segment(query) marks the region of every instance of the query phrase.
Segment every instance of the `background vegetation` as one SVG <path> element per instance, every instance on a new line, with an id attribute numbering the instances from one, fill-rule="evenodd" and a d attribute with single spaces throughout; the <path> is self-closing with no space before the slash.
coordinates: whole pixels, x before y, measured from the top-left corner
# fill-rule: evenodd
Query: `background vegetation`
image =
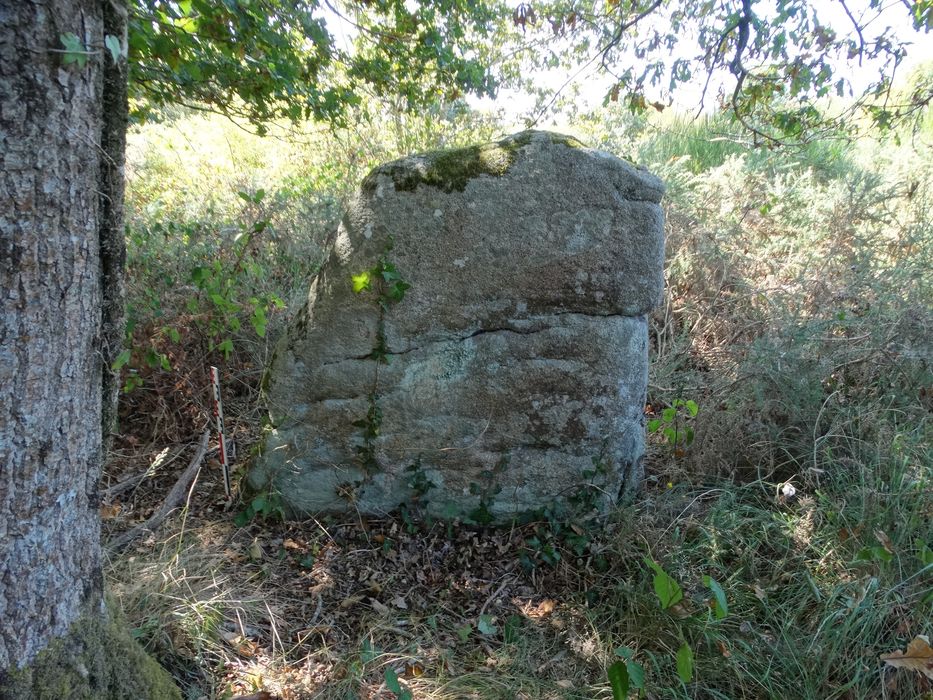
<path id="1" fill-rule="evenodd" d="M 605 529 L 572 528 L 555 516 L 506 532 L 476 532 L 455 524 L 414 524 L 407 520 L 278 522 L 274 503 L 261 503 L 253 520 L 238 528 L 233 517 L 247 504 L 225 504 L 217 465 L 204 469 L 182 515 L 109 564 L 110 587 L 142 642 L 175 674 L 192 699 L 264 691 L 286 698 L 612 698 L 607 669 L 621 659 L 633 694 L 656 698 L 918 698 L 932 688 L 924 674 L 887 667 L 878 657 L 933 631 L 933 457 L 931 453 L 933 278 L 933 117 L 855 142 L 830 136 L 792 149 L 755 149 L 725 116 L 689 118 L 666 111 L 651 117 L 611 105 L 576 117 L 573 130 L 586 142 L 644 165 L 667 181 L 667 286 L 664 302 L 651 319 L 650 436 L 647 491 L 639 502 L 619 510 Z M 187 445 L 193 443 L 210 416 L 207 366 L 222 367 L 230 429 L 243 463 L 263 424 L 259 377 L 282 324 L 301 302 L 344 202 L 371 166 L 413 151 L 485 140 L 508 129 L 498 116 L 480 113 L 455 100 L 412 115 L 374 103 L 351 112 L 346 127 L 273 128 L 262 138 L 226 118 L 179 110 L 130 134 L 127 206 L 129 319 L 120 430 L 103 517 L 112 531 L 122 530 L 157 507 Z"/>

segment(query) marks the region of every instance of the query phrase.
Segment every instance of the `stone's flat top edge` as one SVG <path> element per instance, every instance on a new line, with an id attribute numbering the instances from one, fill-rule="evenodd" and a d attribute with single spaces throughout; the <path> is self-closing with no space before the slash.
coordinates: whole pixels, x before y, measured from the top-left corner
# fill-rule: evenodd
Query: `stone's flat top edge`
<path id="1" fill-rule="evenodd" d="M 390 177 L 396 182 L 396 189 L 413 189 L 419 183 L 429 184 L 449 192 L 453 189 L 463 190 L 463 180 L 456 186 L 451 187 L 432 180 L 432 171 L 440 162 L 455 156 L 476 161 L 494 153 L 493 160 L 497 162 L 468 166 L 459 175 L 469 180 L 482 174 L 502 176 L 511 168 L 516 153 L 530 147 L 560 146 L 584 153 L 593 158 L 602 160 L 636 182 L 626 185 L 624 194 L 634 199 L 659 203 L 666 190 L 663 181 L 643 167 L 639 166 L 609 152 L 588 147 L 574 137 L 554 131 L 533 129 L 514 133 L 492 141 L 465 146 L 445 148 L 414 154 L 379 165 L 366 175 L 361 184 L 361 190 L 374 190 L 378 175 Z"/>

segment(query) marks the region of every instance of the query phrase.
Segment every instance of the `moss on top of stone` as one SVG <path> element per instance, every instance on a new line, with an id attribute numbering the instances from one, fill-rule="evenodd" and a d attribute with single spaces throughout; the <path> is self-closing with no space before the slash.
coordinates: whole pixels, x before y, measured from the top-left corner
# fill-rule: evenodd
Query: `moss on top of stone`
<path id="1" fill-rule="evenodd" d="M 530 144 L 538 134 L 549 139 L 551 143 L 574 148 L 584 147 L 581 143 L 571 137 L 549 132 L 525 131 L 491 143 L 460 148 L 434 151 L 384 165 L 373 170 L 362 182 L 362 189 L 367 192 L 375 191 L 379 174 L 392 178 L 396 191 L 413 191 L 421 184 L 437 188 L 447 193 L 464 191 L 469 181 L 482 175 L 497 177 L 505 175 L 514 164 L 519 151 Z"/>

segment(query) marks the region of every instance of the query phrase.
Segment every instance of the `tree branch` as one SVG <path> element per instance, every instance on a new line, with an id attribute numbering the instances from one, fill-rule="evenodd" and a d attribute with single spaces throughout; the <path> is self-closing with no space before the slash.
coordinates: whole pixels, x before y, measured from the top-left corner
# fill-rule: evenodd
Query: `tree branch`
<path id="1" fill-rule="evenodd" d="M 160 524 L 182 503 L 191 483 L 195 478 L 200 469 L 208 450 L 210 431 L 208 427 L 203 433 L 197 449 L 188 466 L 176 482 L 158 510 L 154 513 L 143 523 L 138 525 L 107 543 L 107 548 L 114 553 L 120 552 L 131 542 L 147 531 L 151 531 Z"/>
<path id="2" fill-rule="evenodd" d="M 859 66 L 861 66 L 865 47 L 865 41 L 861 27 L 851 12 L 846 3 L 845 0 L 839 0 L 841 5 L 854 27 L 859 39 Z"/>

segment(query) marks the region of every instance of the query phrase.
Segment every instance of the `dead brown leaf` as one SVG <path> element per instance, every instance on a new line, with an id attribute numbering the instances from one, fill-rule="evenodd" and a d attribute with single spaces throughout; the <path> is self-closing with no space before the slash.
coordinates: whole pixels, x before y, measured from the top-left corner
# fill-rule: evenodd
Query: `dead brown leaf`
<path id="1" fill-rule="evenodd" d="M 894 553 L 894 546 L 892 541 L 888 535 L 881 530 L 875 530 L 874 533 L 875 537 L 888 553 Z"/>
<path id="2" fill-rule="evenodd" d="M 899 650 L 886 654 L 881 654 L 880 659 L 892 667 L 917 671 L 933 681 L 933 649 L 930 645 L 929 640 L 926 636 L 918 635 L 909 643 L 905 653 Z"/>
<path id="3" fill-rule="evenodd" d="M 112 519 L 118 516 L 122 510 L 122 505 L 119 503 L 114 503 L 110 504 L 103 504 L 100 508 L 100 519 L 105 520 Z"/>
<path id="4" fill-rule="evenodd" d="M 342 609 L 347 609 L 352 607 L 358 604 L 364 600 L 364 596 L 358 595 L 354 595 L 346 598 L 338 605 Z"/>
<path id="5" fill-rule="evenodd" d="M 412 677 L 417 678 L 423 676 L 425 671 L 424 667 L 419 663 L 416 662 L 411 664 L 407 664 L 405 670 L 405 676 L 410 678 Z"/>

